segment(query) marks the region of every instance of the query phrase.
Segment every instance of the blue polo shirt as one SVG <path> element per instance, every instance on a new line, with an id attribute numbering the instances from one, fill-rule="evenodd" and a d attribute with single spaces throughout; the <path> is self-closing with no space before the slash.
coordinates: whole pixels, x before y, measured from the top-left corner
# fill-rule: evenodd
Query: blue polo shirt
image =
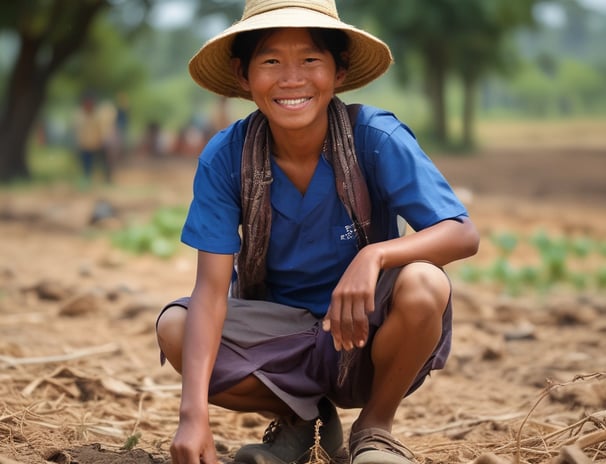
<path id="1" fill-rule="evenodd" d="M 272 159 L 273 182 L 271 186 L 272 224 L 267 259 L 267 276 L 268 300 L 296 307 L 306 308 L 320 318 L 326 313 L 334 287 L 357 252 L 356 241 L 352 222 L 337 195 L 333 170 L 329 162 L 322 155 L 305 195 L 301 194 Z M 372 205 L 372 223 L 370 237 L 372 242 L 398 237 L 397 216 L 401 216 L 415 230 L 420 230 L 443 220 L 467 215 L 466 210 L 436 167 L 421 149 L 411 131 L 391 113 L 368 106 L 362 106 L 355 121 L 354 138 L 359 163 L 368 186 Z M 233 254 L 240 250 L 239 227 L 241 220 L 240 183 L 242 149 L 249 117 L 235 123 L 212 138 L 201 154 L 194 180 L 194 195 L 182 233 L 182 241 L 194 248 L 212 253 Z"/>

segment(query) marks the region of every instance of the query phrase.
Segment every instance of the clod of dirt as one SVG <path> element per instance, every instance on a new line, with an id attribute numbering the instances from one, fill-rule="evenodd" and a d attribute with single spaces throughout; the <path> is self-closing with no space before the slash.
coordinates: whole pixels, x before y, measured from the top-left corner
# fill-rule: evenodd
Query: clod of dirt
<path id="1" fill-rule="evenodd" d="M 0 266 L 0 278 L 8 280 L 13 279 L 16 275 L 15 270 L 10 267 L 6 266 L 2 266 L 1 268 Z"/>
<path id="2" fill-rule="evenodd" d="M 114 451 L 102 448 L 101 444 L 93 444 L 67 450 L 54 451 L 45 458 L 48 461 L 61 464 L 168 464 L 170 461 L 163 457 L 154 456 L 140 449 Z"/>
<path id="3" fill-rule="evenodd" d="M 72 294 L 71 290 L 64 285 L 58 282 L 50 280 L 46 280 L 40 282 L 31 288 L 35 293 L 39 299 L 43 300 L 54 301 L 61 301 L 69 298 Z"/>
<path id="4" fill-rule="evenodd" d="M 45 457 L 45 461 L 52 462 L 60 464 L 73 464 L 72 456 L 68 453 L 64 451 L 60 450 L 52 450 L 47 453 Z"/>
<path id="5" fill-rule="evenodd" d="M 59 313 L 60 316 L 73 317 L 85 316 L 86 315 L 98 312 L 101 310 L 101 303 L 100 299 L 97 295 L 90 293 L 79 295 L 74 297 L 68 301 L 60 308 Z"/>
<path id="6" fill-rule="evenodd" d="M 599 315 L 596 309 L 590 306 L 578 304 L 572 304 L 565 302 L 556 302 L 552 307 L 548 309 L 557 325 L 561 326 L 582 325 L 590 325 L 599 319 Z"/>
<path id="7" fill-rule="evenodd" d="M 121 309 L 120 319 L 135 319 L 140 316 L 144 314 L 149 314 L 154 311 L 157 311 L 157 307 L 148 302 L 138 301 L 133 301 L 128 304 L 124 306 L 122 310 Z"/>

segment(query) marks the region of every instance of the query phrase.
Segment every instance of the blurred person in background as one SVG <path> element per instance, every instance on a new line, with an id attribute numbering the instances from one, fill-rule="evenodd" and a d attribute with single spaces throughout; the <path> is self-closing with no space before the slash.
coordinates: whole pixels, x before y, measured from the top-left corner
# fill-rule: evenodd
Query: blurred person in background
<path id="1" fill-rule="evenodd" d="M 98 106 L 97 112 L 101 127 L 103 143 L 102 151 L 105 162 L 108 175 L 107 180 L 110 183 L 114 178 L 116 166 L 118 162 L 120 148 L 117 121 L 118 113 L 116 105 L 111 100 L 103 100 Z"/>
<path id="2" fill-rule="evenodd" d="M 116 98 L 116 116 L 115 120 L 116 136 L 116 156 L 118 160 L 122 160 L 128 156 L 129 144 L 128 146 L 129 138 L 129 132 L 130 116 L 128 95 L 124 92 L 119 92 Z"/>
<path id="3" fill-rule="evenodd" d="M 230 102 L 229 98 L 223 96 L 219 96 L 215 102 L 212 109 L 211 114 L 210 122 L 211 126 L 211 134 L 208 134 L 211 136 L 229 126 L 233 121 L 233 116 L 231 115 Z"/>
<path id="4" fill-rule="evenodd" d="M 93 179 L 95 166 L 100 164 L 105 182 L 111 182 L 112 178 L 112 173 L 110 164 L 108 158 L 106 146 L 107 136 L 107 127 L 106 116 L 101 115 L 98 110 L 97 99 L 92 94 L 88 93 L 82 97 L 74 118 L 74 132 L 77 155 L 80 162 L 85 184 L 89 186 Z"/>

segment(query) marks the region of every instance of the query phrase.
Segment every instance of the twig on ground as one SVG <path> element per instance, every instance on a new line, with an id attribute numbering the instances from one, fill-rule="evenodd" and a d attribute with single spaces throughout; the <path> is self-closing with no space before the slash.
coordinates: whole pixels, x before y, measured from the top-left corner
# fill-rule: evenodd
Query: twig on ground
<path id="1" fill-rule="evenodd" d="M 525 413 L 511 413 L 492 416 L 484 416 L 473 419 L 463 420 L 449 423 L 441 427 L 410 430 L 411 429 L 397 428 L 392 432 L 396 435 L 407 435 L 411 436 L 420 435 L 426 435 L 443 432 L 454 429 L 462 429 L 471 428 L 477 425 L 488 422 L 505 422 L 523 417 Z"/>
<path id="2" fill-rule="evenodd" d="M 180 384 L 160 385 L 143 385 L 138 387 L 139 390 L 146 392 L 163 392 L 170 391 L 181 392 L 181 384 Z"/>
<path id="3" fill-rule="evenodd" d="M 580 437 L 573 442 L 576 445 L 581 449 L 596 445 L 597 444 L 602 442 L 606 442 L 606 430 L 599 430 L 594 432 L 584 435 Z"/>
<path id="4" fill-rule="evenodd" d="M 115 343 L 111 343 L 105 345 L 77 350 L 67 354 L 50 356 L 24 358 L 20 358 L 9 356 L 0 356 L 0 361 L 11 366 L 54 363 L 67 361 L 100 354 L 105 354 L 118 352 L 121 349 L 119 345 Z"/>

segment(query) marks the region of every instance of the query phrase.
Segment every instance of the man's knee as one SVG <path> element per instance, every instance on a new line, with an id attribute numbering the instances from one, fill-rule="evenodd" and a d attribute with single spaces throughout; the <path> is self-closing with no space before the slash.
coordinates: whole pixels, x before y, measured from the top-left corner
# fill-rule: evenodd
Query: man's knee
<path id="1" fill-rule="evenodd" d="M 441 319 L 450 297 L 451 289 L 449 280 L 445 273 L 438 267 L 430 263 L 424 262 L 415 262 L 404 267 L 400 272 L 393 287 L 391 311 L 400 312 L 410 323 L 424 324 L 428 322 Z"/>
<path id="2" fill-rule="evenodd" d="M 179 306 L 171 306 L 163 311 L 158 320 L 156 326 L 156 333 L 159 346 L 167 359 L 176 370 L 180 372 L 181 364 L 181 352 L 186 316 L 186 310 Z"/>

